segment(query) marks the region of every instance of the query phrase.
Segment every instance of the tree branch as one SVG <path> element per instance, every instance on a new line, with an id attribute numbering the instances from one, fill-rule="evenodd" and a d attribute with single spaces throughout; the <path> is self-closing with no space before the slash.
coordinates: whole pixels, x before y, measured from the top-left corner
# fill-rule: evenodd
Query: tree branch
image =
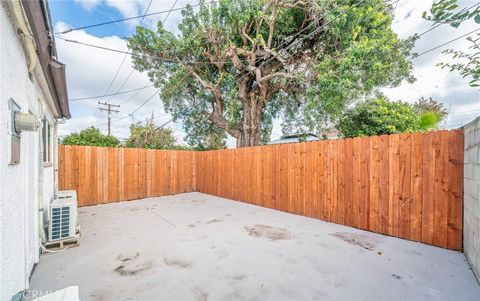
<path id="1" fill-rule="evenodd" d="M 262 77 L 256 81 L 260 84 L 264 82 L 274 78 L 275 77 L 293 78 L 296 78 L 296 75 L 291 73 L 281 72 L 275 72 L 277 73 L 272 73 Z"/>

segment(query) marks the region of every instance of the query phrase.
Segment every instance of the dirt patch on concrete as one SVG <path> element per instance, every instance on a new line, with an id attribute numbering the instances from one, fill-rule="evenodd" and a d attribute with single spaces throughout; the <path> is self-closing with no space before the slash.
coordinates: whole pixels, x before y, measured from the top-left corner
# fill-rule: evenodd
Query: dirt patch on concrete
<path id="1" fill-rule="evenodd" d="M 117 256 L 116 260 L 120 261 L 122 263 L 113 270 L 113 271 L 117 273 L 122 276 L 133 276 L 141 272 L 151 269 L 153 265 L 151 261 L 147 261 L 139 262 L 140 252 L 134 252 L 130 253 L 121 253 Z"/>
<path id="2" fill-rule="evenodd" d="M 123 276 L 133 276 L 141 272 L 151 269 L 154 265 L 149 261 L 148 261 L 138 264 L 132 263 L 134 264 L 122 264 L 115 268 L 114 271 L 120 275 Z"/>
<path id="3" fill-rule="evenodd" d="M 347 232 L 338 232 L 334 233 L 329 234 L 334 237 L 338 238 L 348 243 L 353 245 L 358 246 L 366 250 L 370 250 L 370 251 L 374 250 L 377 246 L 378 242 L 373 239 L 370 237 L 364 234 Z"/>
<path id="4" fill-rule="evenodd" d="M 196 288 L 192 290 L 196 296 L 196 300 L 199 301 L 207 301 L 208 299 L 209 294 L 202 289 L 200 288 Z"/>
<path id="5" fill-rule="evenodd" d="M 262 225 L 258 224 L 253 227 L 244 227 L 244 229 L 248 232 L 250 236 L 267 238 L 274 241 L 279 240 L 284 240 L 291 239 L 294 237 L 288 230 L 284 228 L 274 227 L 267 225 Z"/>
<path id="6" fill-rule="evenodd" d="M 246 278 L 246 275 L 239 273 L 235 274 L 232 278 L 234 278 L 232 279 L 236 281 L 240 281 Z"/>
<path id="7" fill-rule="evenodd" d="M 164 258 L 164 261 L 167 266 L 183 268 L 184 269 L 188 269 L 192 267 L 192 265 L 190 262 L 180 259 L 170 259 Z"/>
<path id="8" fill-rule="evenodd" d="M 138 252 L 134 253 L 130 253 L 124 254 L 122 253 L 117 256 L 116 260 L 120 261 L 125 262 L 132 260 L 136 260 L 140 255 L 140 253 Z"/>
<path id="9" fill-rule="evenodd" d="M 219 219 L 213 219 L 209 221 L 204 224 L 209 224 L 223 222 L 223 220 Z"/>

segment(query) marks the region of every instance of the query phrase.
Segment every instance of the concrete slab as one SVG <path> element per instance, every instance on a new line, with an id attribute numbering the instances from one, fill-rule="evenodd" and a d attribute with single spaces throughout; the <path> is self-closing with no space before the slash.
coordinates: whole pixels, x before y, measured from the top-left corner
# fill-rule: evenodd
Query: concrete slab
<path id="1" fill-rule="evenodd" d="M 388 300 L 480 300 L 480 288 L 461 253 L 281 212 L 198 193 L 189 193 L 171 196 L 80 208 L 79 216 L 82 232 L 80 246 L 61 253 L 43 256 L 31 280 L 32 290 L 50 291 L 73 285 L 79 286 L 81 300 Z"/>

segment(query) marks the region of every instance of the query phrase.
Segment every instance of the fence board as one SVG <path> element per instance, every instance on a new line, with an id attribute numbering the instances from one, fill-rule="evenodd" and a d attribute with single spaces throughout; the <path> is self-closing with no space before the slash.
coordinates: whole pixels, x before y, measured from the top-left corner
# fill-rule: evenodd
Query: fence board
<path id="1" fill-rule="evenodd" d="M 202 152 L 88 147 L 60 145 L 58 151 L 59 190 L 73 189 L 77 190 L 79 206 L 83 206 L 193 191 L 198 191 L 275 209 L 307 216 L 456 250 L 462 250 L 463 144 L 463 131 L 458 130 L 322 141 Z"/>

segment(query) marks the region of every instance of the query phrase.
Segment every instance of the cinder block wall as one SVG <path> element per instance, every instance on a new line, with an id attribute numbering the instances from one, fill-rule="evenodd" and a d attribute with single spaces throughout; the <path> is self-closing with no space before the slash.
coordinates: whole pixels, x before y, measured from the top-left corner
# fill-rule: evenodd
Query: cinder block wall
<path id="1" fill-rule="evenodd" d="M 477 117 L 474 121 L 464 126 L 464 137 L 465 141 L 464 146 L 464 235 L 464 253 L 476 277 L 480 282 L 480 117 Z"/>

